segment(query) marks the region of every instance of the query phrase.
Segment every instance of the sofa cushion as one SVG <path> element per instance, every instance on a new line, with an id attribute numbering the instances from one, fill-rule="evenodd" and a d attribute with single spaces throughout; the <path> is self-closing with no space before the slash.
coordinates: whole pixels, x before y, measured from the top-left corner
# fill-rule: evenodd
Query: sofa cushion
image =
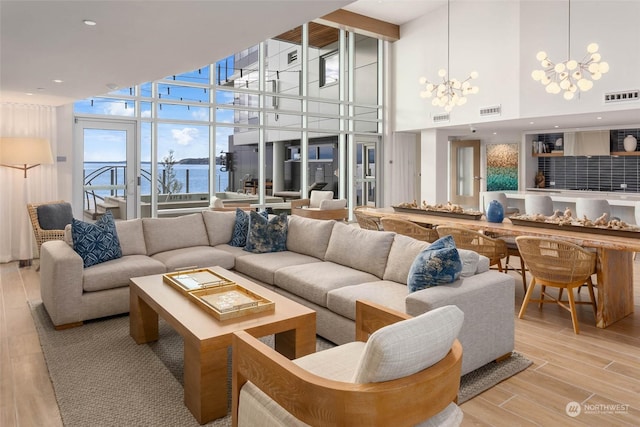
<path id="1" fill-rule="evenodd" d="M 328 292 L 341 287 L 359 284 L 379 280 L 374 275 L 331 262 L 320 262 L 286 267 L 279 269 L 275 272 L 275 285 L 291 293 L 323 307 L 327 307 L 327 296 Z"/>
<path id="2" fill-rule="evenodd" d="M 367 383 L 387 381 L 405 377 L 425 369 L 436 363 L 446 356 L 458 335 L 463 324 L 464 314 L 459 308 L 451 305 L 430 311 L 419 316 L 389 325 L 376 331 L 369 337 L 354 376 L 353 383 Z"/>
<path id="3" fill-rule="evenodd" d="M 41 229 L 48 230 L 63 230 L 67 224 L 71 224 L 73 218 L 72 209 L 70 203 L 53 203 L 51 204 L 43 204 L 36 207 L 36 210 L 39 224 Z"/>
<path id="4" fill-rule="evenodd" d="M 477 272 L 480 259 L 480 256 L 477 252 L 458 248 L 457 250 L 461 260 L 462 266 L 460 277 L 469 277 L 476 274 Z"/>
<path id="5" fill-rule="evenodd" d="M 85 269 L 83 273 L 83 291 L 88 292 L 92 292 L 128 286 L 130 278 L 150 275 L 155 274 L 162 274 L 166 272 L 165 266 L 160 262 L 144 255 L 129 255 L 93 266 Z"/>
<path id="6" fill-rule="evenodd" d="M 288 250 L 291 251 L 315 257 L 323 261 L 335 222 L 302 217 L 297 215 L 292 215 L 287 218 L 289 220 L 286 245 Z"/>
<path id="7" fill-rule="evenodd" d="M 391 281 L 385 280 L 349 286 L 345 286 L 328 292 L 327 297 L 327 308 L 333 312 L 341 315 L 351 320 L 355 320 L 355 302 L 359 299 L 373 302 L 401 312 L 405 312 L 405 299 L 409 292 L 406 285 Z"/>
<path id="8" fill-rule="evenodd" d="M 413 263 L 409 272 L 407 283 L 410 292 L 412 292 L 430 287 L 454 282 L 459 276 L 462 269 L 462 264 L 452 236 L 446 236 L 437 240 L 418 254 Z"/>
<path id="9" fill-rule="evenodd" d="M 314 190 L 310 192 L 309 207 L 312 208 L 319 208 L 321 201 L 333 199 L 333 195 L 334 195 L 333 191 L 324 191 Z"/>
<path id="10" fill-rule="evenodd" d="M 93 224 L 88 223 L 72 218 L 71 224 L 73 244 L 74 249 L 81 257 L 85 268 L 90 266 L 122 257 L 122 253 L 114 221 L 111 212 L 107 212 Z"/>
<path id="11" fill-rule="evenodd" d="M 250 218 L 248 213 L 237 207 L 235 214 L 235 222 L 231 240 L 229 242 L 230 246 L 240 247 L 244 247 L 246 244 L 248 236 Z M 265 210 L 259 213 L 265 218 L 268 218 L 268 214 Z"/>
<path id="12" fill-rule="evenodd" d="M 144 237 L 142 222 L 141 218 L 123 221 L 117 221 L 115 224 L 123 256 L 132 255 L 146 255 L 147 253 Z"/>
<path id="13" fill-rule="evenodd" d="M 194 247 L 183 248 L 162 252 L 152 255 L 152 258 L 163 263 L 166 267 L 168 271 L 175 271 L 179 269 L 190 268 L 201 268 L 213 266 L 219 266 L 223 268 L 230 269 L 234 268 L 235 262 L 235 257 L 231 254 L 225 251 L 208 246 L 192 246 Z"/>
<path id="14" fill-rule="evenodd" d="M 329 200 L 324 200 L 320 201 L 319 208 L 321 210 L 331 210 L 342 209 L 346 207 L 347 200 L 345 199 L 327 199 Z"/>
<path id="15" fill-rule="evenodd" d="M 172 218 L 143 218 L 143 224 L 144 236 L 148 255 L 153 255 L 157 253 L 171 250 L 196 246 L 208 246 L 209 243 L 203 217 L 200 213 L 174 217 Z"/>
<path id="16" fill-rule="evenodd" d="M 230 254 L 236 258 L 236 259 L 240 257 L 251 255 L 251 253 L 246 251 L 245 252 L 243 247 L 235 247 L 228 244 L 220 244 L 222 245 L 218 245 L 214 248 L 221 250 Z"/>
<path id="17" fill-rule="evenodd" d="M 289 251 L 277 252 L 258 254 L 247 253 L 247 256 L 237 257 L 235 263 L 235 270 L 269 285 L 273 285 L 275 278 L 275 272 L 281 268 L 290 266 L 318 262 L 322 262 L 318 259 L 310 256 Z"/>
<path id="18" fill-rule="evenodd" d="M 226 244 L 230 242 L 235 225 L 235 213 L 231 211 L 203 211 L 202 214 L 206 229 L 210 245 L 215 246 L 221 244 Z"/>
<path id="19" fill-rule="evenodd" d="M 410 269 L 415 259 L 420 252 L 430 245 L 430 243 L 414 239 L 404 235 L 396 234 L 390 250 L 383 278 L 385 280 L 389 280 L 401 283 L 406 284 Z"/>
<path id="20" fill-rule="evenodd" d="M 250 219 L 247 240 L 244 250 L 249 252 L 261 254 L 261 253 L 280 252 L 287 250 L 286 244 L 287 236 L 287 228 L 288 222 L 286 213 L 282 213 L 270 219 L 268 219 L 256 212 L 252 211 L 249 214 Z"/>
<path id="21" fill-rule="evenodd" d="M 333 228 L 324 260 L 344 265 L 358 270 L 376 275 L 379 279 L 383 277 L 389 253 L 394 239 L 395 233 L 362 229 L 342 223 L 336 222 Z"/>

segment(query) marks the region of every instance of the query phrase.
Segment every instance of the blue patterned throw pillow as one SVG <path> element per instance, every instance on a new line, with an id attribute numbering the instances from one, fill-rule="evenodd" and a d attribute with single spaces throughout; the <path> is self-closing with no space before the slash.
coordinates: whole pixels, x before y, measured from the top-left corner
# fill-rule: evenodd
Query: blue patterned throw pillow
<path id="1" fill-rule="evenodd" d="M 93 224 L 73 219 L 71 224 L 74 249 L 81 257 L 85 268 L 97 264 L 122 257 L 122 252 L 117 234 L 114 220 L 111 212 L 108 212 Z"/>
<path id="2" fill-rule="evenodd" d="M 286 245 L 288 225 L 287 214 L 283 213 L 269 220 L 255 212 L 250 212 L 250 219 L 247 243 L 244 250 L 255 253 L 261 253 L 287 251 Z"/>
<path id="3" fill-rule="evenodd" d="M 235 223 L 231 241 L 229 243 L 230 246 L 239 247 L 244 247 L 247 241 L 249 226 L 249 214 L 238 207 L 236 210 L 236 221 Z M 265 218 L 265 219 L 269 217 L 267 211 L 263 211 L 259 214 Z"/>
<path id="4" fill-rule="evenodd" d="M 446 236 L 437 240 L 418 254 L 411 267 L 408 275 L 407 284 L 410 292 L 412 292 L 430 287 L 451 283 L 457 280 L 462 270 L 462 263 L 454 242 L 452 236 Z"/>

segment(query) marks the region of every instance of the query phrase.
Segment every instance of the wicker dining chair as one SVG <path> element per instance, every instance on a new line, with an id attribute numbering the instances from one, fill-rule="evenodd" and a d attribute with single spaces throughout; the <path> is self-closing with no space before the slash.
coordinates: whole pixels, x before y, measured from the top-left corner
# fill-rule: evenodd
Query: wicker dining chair
<path id="1" fill-rule="evenodd" d="M 532 276 L 532 278 L 518 316 L 522 320 L 529 302 L 538 302 L 541 309 L 544 303 L 556 303 L 571 313 L 574 332 L 579 335 L 579 328 L 576 309 L 576 304 L 590 304 L 596 316 L 596 305 L 591 276 L 594 270 L 596 261 L 595 253 L 569 242 L 538 237 L 520 236 L 515 239 L 521 255 L 524 259 Z M 573 290 L 583 285 L 585 282 L 589 290 L 590 301 L 575 301 Z M 557 299 L 545 292 L 547 286 L 559 288 L 559 293 Z M 534 289 L 536 285 L 541 285 L 540 299 L 531 299 Z M 563 292 L 566 288 L 569 300 L 561 300 Z"/>
<path id="2" fill-rule="evenodd" d="M 359 206 L 354 208 L 354 215 L 358 224 L 362 229 L 366 229 L 380 231 L 381 227 L 379 223 L 377 218 L 366 214 L 360 211 L 367 206 Z"/>
<path id="3" fill-rule="evenodd" d="M 417 240 L 425 241 L 431 243 L 437 240 L 439 236 L 436 230 L 432 228 L 427 228 L 406 220 L 388 217 L 383 217 L 380 221 L 384 231 L 390 231 L 411 237 Z"/>
<path id="4" fill-rule="evenodd" d="M 476 252 L 489 258 L 490 265 L 496 265 L 499 271 L 503 273 L 502 259 L 508 256 L 507 245 L 503 240 L 490 237 L 477 231 L 455 226 L 440 225 L 435 229 L 440 237 L 451 235 L 455 243 L 458 248 L 471 250 Z"/>

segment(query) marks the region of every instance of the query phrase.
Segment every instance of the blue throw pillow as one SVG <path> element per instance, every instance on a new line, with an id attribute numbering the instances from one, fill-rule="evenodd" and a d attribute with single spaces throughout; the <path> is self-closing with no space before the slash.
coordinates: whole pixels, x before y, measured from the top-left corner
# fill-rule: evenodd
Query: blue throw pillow
<path id="1" fill-rule="evenodd" d="M 453 239 L 451 236 L 446 236 L 437 240 L 418 254 L 411 267 L 408 275 L 407 284 L 410 292 L 412 292 L 430 287 L 451 283 L 457 280 L 462 270 L 462 263 Z"/>
<path id="2" fill-rule="evenodd" d="M 261 253 L 287 251 L 286 245 L 288 225 L 287 214 L 283 213 L 269 220 L 255 212 L 250 212 L 250 216 L 249 229 L 247 243 L 243 250 L 255 253 Z"/>
<path id="3" fill-rule="evenodd" d="M 239 247 L 243 247 L 246 245 L 249 227 L 249 214 L 238 207 L 236 210 L 236 221 L 235 223 L 231 241 L 229 243 L 230 246 Z M 265 211 L 259 213 L 266 219 L 268 217 L 268 213 Z"/>
<path id="4" fill-rule="evenodd" d="M 71 223 L 74 250 L 81 256 L 85 268 L 97 264 L 122 257 L 122 253 L 113 218 L 111 212 L 107 212 L 93 224 L 73 219 Z"/>

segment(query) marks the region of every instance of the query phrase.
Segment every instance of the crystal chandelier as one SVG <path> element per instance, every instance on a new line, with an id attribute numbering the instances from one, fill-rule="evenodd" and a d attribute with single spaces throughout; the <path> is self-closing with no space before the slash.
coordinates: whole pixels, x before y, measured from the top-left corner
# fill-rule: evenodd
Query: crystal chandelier
<path id="1" fill-rule="evenodd" d="M 564 90 L 564 99 L 569 100 L 573 99 L 575 95 L 578 91 L 586 92 L 593 87 L 593 80 L 599 80 L 603 75 L 609 71 L 609 64 L 601 60 L 601 56 L 598 52 L 599 46 L 595 43 L 588 44 L 587 53 L 581 62 L 571 59 L 571 53 L 570 49 L 571 41 L 571 6 L 569 0 L 568 51 L 568 60 L 554 64 L 549 58 L 546 52 L 542 51 L 538 52 L 536 57 L 540 62 L 543 69 L 536 69 L 530 74 L 535 81 L 540 81 L 548 93 L 557 94 Z"/>
<path id="2" fill-rule="evenodd" d="M 439 69 L 438 76 L 442 79 L 442 83 L 437 83 L 429 82 L 425 77 L 421 77 L 419 82 L 426 87 L 420 93 L 421 98 L 431 98 L 433 95 L 432 105 L 443 107 L 445 111 L 450 112 L 455 105 L 459 106 L 464 105 L 467 101 L 466 95 L 471 94 L 477 94 L 479 90 L 478 86 L 473 86 L 470 80 L 477 79 L 478 73 L 474 70 L 466 79 L 461 81 L 454 78 L 450 79 L 448 72 L 450 68 L 449 62 L 450 52 L 450 1 L 447 1 L 447 69 Z"/>

